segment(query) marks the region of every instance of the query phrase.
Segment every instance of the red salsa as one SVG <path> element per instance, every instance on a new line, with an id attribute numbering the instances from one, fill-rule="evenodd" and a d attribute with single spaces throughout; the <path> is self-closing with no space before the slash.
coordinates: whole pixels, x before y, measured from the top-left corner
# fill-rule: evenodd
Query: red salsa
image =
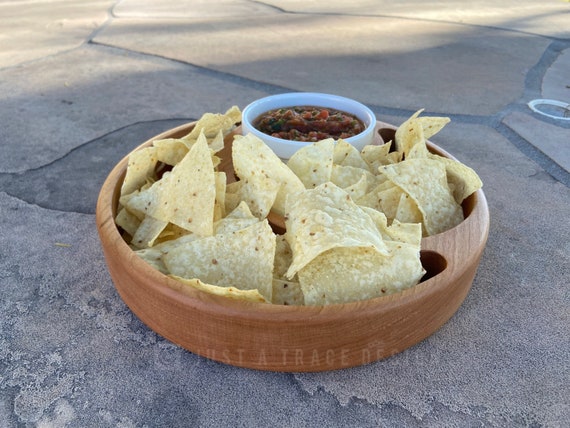
<path id="1" fill-rule="evenodd" d="M 313 142 L 322 140 L 327 138 L 344 139 L 354 136 L 365 130 L 365 124 L 353 114 L 329 108 L 309 106 L 296 106 L 294 107 L 281 108 L 269 111 L 259 116 L 253 123 L 254 127 L 262 132 L 271 136 L 287 140 Z"/>

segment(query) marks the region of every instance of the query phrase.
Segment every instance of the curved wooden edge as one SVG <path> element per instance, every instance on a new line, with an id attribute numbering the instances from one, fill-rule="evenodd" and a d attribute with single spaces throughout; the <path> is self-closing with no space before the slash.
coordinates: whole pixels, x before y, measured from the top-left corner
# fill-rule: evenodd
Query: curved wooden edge
<path id="1" fill-rule="evenodd" d="M 473 208 L 467 219 L 455 228 L 425 239 L 425 249 L 443 255 L 448 264 L 441 273 L 401 293 L 364 301 L 320 307 L 312 306 L 295 307 L 237 301 L 191 289 L 185 294 L 176 291 L 171 279 L 153 268 L 137 256 L 122 238 L 114 221 L 120 188 L 128 160 L 128 155 L 116 165 L 103 184 L 97 203 L 96 222 L 110 274 L 121 297 L 136 315 L 152 329 L 169 340 L 192 352 L 214 360 L 237 366 L 265 370 L 295 372 L 332 370 L 360 365 L 391 356 L 417 343 L 433 333 L 455 313 L 469 291 L 488 235 L 489 215 L 485 197 L 481 189 L 474 195 Z M 139 148 L 150 144 L 157 139 L 182 137 L 193 127 L 191 122 L 161 134 L 142 144 Z M 417 318 L 418 313 L 424 314 L 420 324 L 408 321 Z"/>

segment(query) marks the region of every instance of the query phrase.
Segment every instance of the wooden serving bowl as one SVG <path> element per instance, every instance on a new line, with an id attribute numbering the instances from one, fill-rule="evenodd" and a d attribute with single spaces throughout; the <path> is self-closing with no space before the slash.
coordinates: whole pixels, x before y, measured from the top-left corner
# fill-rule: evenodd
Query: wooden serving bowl
<path id="1" fill-rule="evenodd" d="M 463 202 L 465 220 L 457 226 L 443 233 L 422 239 L 421 260 L 427 273 L 418 285 L 399 293 L 358 302 L 325 306 L 287 306 L 239 301 L 191 289 L 182 294 L 178 283 L 153 268 L 135 254 L 123 239 L 114 221 L 121 187 L 128 161 L 126 156 L 114 168 L 102 186 L 96 207 L 96 221 L 104 254 L 111 277 L 120 296 L 129 307 L 148 327 L 172 342 L 196 354 L 231 365 L 262 370 L 294 372 L 312 372 L 344 368 L 366 364 L 398 353 L 428 337 L 449 320 L 463 302 L 470 289 L 488 236 L 489 226 L 489 212 L 484 194 L 480 189 Z M 179 138 L 189 133 L 195 123 L 190 123 L 158 135 L 139 147 L 151 145 L 154 139 Z M 231 135 L 222 153 L 221 169 L 231 172 Z M 378 123 L 378 140 L 393 138 L 394 126 Z M 429 142 L 430 151 L 448 157 L 453 156 Z"/>

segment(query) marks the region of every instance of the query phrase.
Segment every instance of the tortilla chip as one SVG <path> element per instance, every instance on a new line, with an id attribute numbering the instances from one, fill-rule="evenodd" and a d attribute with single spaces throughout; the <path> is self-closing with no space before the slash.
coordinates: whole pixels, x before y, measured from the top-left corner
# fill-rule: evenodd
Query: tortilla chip
<path id="1" fill-rule="evenodd" d="M 373 190 L 359 198 L 356 201 L 358 205 L 365 206 L 378 210 L 385 214 L 390 222 L 395 218 L 400 198 L 403 192 L 402 189 L 395 185 L 392 181 L 387 180 L 376 186 Z"/>
<path id="2" fill-rule="evenodd" d="M 390 255 L 383 255 L 370 248 L 333 248 L 321 254 L 299 271 L 299 281 L 304 297 L 304 304 L 309 305 L 322 305 L 337 304 L 369 299 L 395 293 L 416 285 L 425 273 L 419 257 L 419 246 L 395 241 L 384 241 Z"/>
<path id="3" fill-rule="evenodd" d="M 369 169 L 368 165 L 362 157 L 359 151 L 353 146 L 349 143 L 342 139 L 339 139 L 336 144 L 334 149 L 333 160 L 334 164 L 338 165 L 349 166 L 367 170 Z"/>
<path id="4" fill-rule="evenodd" d="M 141 188 L 147 181 L 149 177 L 153 177 L 155 168 L 158 162 L 157 149 L 153 147 L 146 147 L 132 153 L 129 157 L 126 173 L 121 189 L 121 196 L 130 194 Z"/>
<path id="5" fill-rule="evenodd" d="M 262 219 L 268 215 L 275 203 L 278 194 L 282 185 L 270 177 L 262 176 L 258 176 L 254 178 L 247 178 L 239 182 L 242 184 L 237 194 L 239 200 L 247 203 L 251 211 L 257 218 Z"/>
<path id="6" fill-rule="evenodd" d="M 306 188 L 310 189 L 326 182 L 330 181 L 333 164 L 333 156 L 335 144 L 334 139 L 328 138 L 305 146 L 298 150 L 288 161 L 287 165 L 299 178 L 303 183 Z"/>
<path id="7" fill-rule="evenodd" d="M 233 287 L 242 290 L 248 290 L 257 289 L 270 302 L 272 295 L 272 277 L 275 248 L 275 236 L 266 219 L 243 229 L 194 240 L 171 249 L 163 255 L 162 259 L 168 271 L 174 275 L 189 279 L 199 279 L 203 282 L 223 287 Z"/>
<path id="8" fill-rule="evenodd" d="M 413 114 L 410 118 L 400 125 L 396 131 L 396 150 L 401 153 L 404 159 L 412 157 L 428 157 L 428 151 L 426 141 L 441 130 L 451 120 L 447 117 L 419 117 L 419 114 L 424 110 L 422 109 Z"/>
<path id="9" fill-rule="evenodd" d="M 226 192 L 226 194 L 224 198 L 225 204 L 225 210 L 226 212 L 230 212 L 236 208 L 242 201 L 239 196 L 239 195 L 234 193 Z"/>
<path id="10" fill-rule="evenodd" d="M 407 159 L 409 153 L 415 146 L 417 151 L 418 150 L 425 152 L 425 157 L 427 157 L 427 148 L 425 142 L 426 140 L 424 134 L 423 127 L 416 117 L 424 110 L 420 110 L 397 128 L 395 137 L 396 151 L 401 154 L 403 159 Z"/>
<path id="11" fill-rule="evenodd" d="M 455 199 L 457 203 L 461 204 L 463 200 L 482 187 L 482 181 L 474 170 L 462 163 L 458 161 L 433 154 L 430 154 L 430 159 L 433 159 L 443 163 L 445 166 L 448 184 L 452 190 Z"/>
<path id="12" fill-rule="evenodd" d="M 215 234 L 225 234 L 246 228 L 260 221 L 259 219 L 252 214 L 248 206 L 245 202 L 241 202 L 229 215 L 215 223 L 214 227 L 215 231 Z"/>
<path id="13" fill-rule="evenodd" d="M 214 222 L 226 216 L 226 206 L 225 201 L 227 181 L 226 173 L 222 171 L 214 171 L 215 179 L 215 203 Z"/>
<path id="14" fill-rule="evenodd" d="M 406 193 L 402 192 L 397 207 L 394 218 L 399 221 L 403 223 L 422 223 L 423 219 L 422 214 L 414 200 Z"/>
<path id="15" fill-rule="evenodd" d="M 368 166 L 371 171 L 377 171 L 380 166 L 385 165 L 392 163 L 388 155 L 389 155 L 392 142 L 388 142 L 381 145 L 368 145 L 363 148 L 361 152 L 361 156 Z"/>
<path id="16" fill-rule="evenodd" d="M 406 223 L 394 220 L 388 228 L 387 233 L 389 237 L 387 240 L 390 241 L 400 242 L 410 244 L 415 246 L 419 249 L 421 245 L 422 235 L 422 228 L 420 223 Z"/>
<path id="17" fill-rule="evenodd" d="M 192 233 L 172 223 L 168 223 L 166 227 L 162 231 L 158 237 L 154 242 L 154 246 L 159 244 L 170 240 L 174 240 Z"/>
<path id="18" fill-rule="evenodd" d="M 291 248 L 285 236 L 286 235 L 276 235 L 276 248 L 274 262 L 274 269 L 273 274 L 274 278 L 286 280 L 287 279 L 285 275 L 291 264 L 293 256 Z"/>
<path id="19" fill-rule="evenodd" d="M 256 219 L 256 218 L 251 211 L 248 206 L 245 202 L 241 202 L 237 207 L 228 214 L 226 218 L 229 219 Z"/>
<path id="20" fill-rule="evenodd" d="M 387 156 L 388 164 L 394 164 L 402 161 L 403 157 L 401 153 L 396 151 L 394 152 L 389 152 Z"/>
<path id="21" fill-rule="evenodd" d="M 446 170 L 443 163 L 430 159 L 409 159 L 396 164 L 383 166 L 380 171 L 412 198 L 422 214 L 424 227 L 428 235 L 433 235 L 447 230 L 459 224 L 463 219 L 462 207 L 456 202 L 447 184 Z"/>
<path id="22" fill-rule="evenodd" d="M 152 247 L 155 241 L 166 227 L 168 222 L 164 221 L 148 216 L 146 216 L 137 229 L 130 243 L 137 248 L 145 248 Z"/>
<path id="23" fill-rule="evenodd" d="M 363 176 L 366 184 L 370 181 L 373 182 L 375 178 L 373 174 L 366 169 L 351 166 L 339 165 L 334 164 L 332 168 L 331 173 L 330 181 L 342 188 L 347 188 L 362 181 Z"/>
<path id="24" fill-rule="evenodd" d="M 302 268 L 320 254 L 332 248 L 341 247 L 360 247 L 371 248 L 375 251 L 385 254 L 387 250 L 380 234 L 371 218 L 357 205 L 353 201 L 345 191 L 332 183 L 326 183 L 314 189 L 306 190 L 289 200 L 287 214 L 285 218 L 287 231 L 285 236 L 292 250 L 293 260 L 285 276 L 290 280 Z"/>
<path id="25" fill-rule="evenodd" d="M 422 234 L 421 225 L 400 223 L 396 219 L 390 227 L 384 214 L 369 208 L 364 208 L 374 221 L 382 235 L 388 250 L 387 255 L 372 252 L 368 249 L 358 248 L 340 248 L 330 250 L 320 255 L 299 272 L 299 282 L 303 293 L 305 304 L 328 304 L 349 302 L 382 296 L 397 292 L 417 284 L 426 272 L 421 264 L 420 253 Z"/>
<path id="26" fill-rule="evenodd" d="M 300 285 L 297 281 L 292 281 L 273 278 L 273 295 L 271 303 L 281 305 L 304 305 L 304 297 Z"/>
<path id="27" fill-rule="evenodd" d="M 362 197 L 366 194 L 368 188 L 369 182 L 374 180 L 374 176 L 367 170 L 355 167 L 349 166 L 333 165 L 333 167 L 330 181 L 347 192 L 354 201 Z"/>
<path id="28" fill-rule="evenodd" d="M 194 289 L 202 291 L 211 294 L 225 297 L 236 300 L 259 303 L 270 303 L 256 289 L 252 290 L 243 290 L 232 287 L 223 287 L 215 285 L 207 284 L 198 279 L 191 279 L 183 278 L 173 275 L 169 276 L 177 281 L 174 283 L 169 282 L 169 286 L 174 289 L 192 297 L 194 297 L 189 290 Z"/>
<path id="29" fill-rule="evenodd" d="M 146 262 L 154 268 L 160 272 L 166 275 L 169 273 L 167 269 L 162 260 L 163 252 L 158 249 L 154 248 L 147 248 L 138 250 L 137 249 L 135 253 Z"/>
<path id="30" fill-rule="evenodd" d="M 129 210 L 144 214 L 166 222 L 170 222 L 191 232 L 204 236 L 213 235 L 214 208 L 216 195 L 216 181 L 212 161 L 206 140 L 202 137 L 192 147 L 186 156 L 169 172 L 165 173 L 163 177 L 146 190 L 142 191 L 130 198 L 126 206 Z"/>
<path id="31" fill-rule="evenodd" d="M 199 138 L 200 133 L 204 133 L 204 134 L 209 143 L 216 141 L 215 146 L 219 146 L 219 132 L 222 132 L 222 135 L 226 135 L 234 129 L 235 125 L 241 121 L 241 112 L 237 106 L 233 106 L 223 114 L 217 113 L 205 113 L 196 123 L 193 129 L 185 136 L 182 139 L 191 143 Z"/>
<path id="32" fill-rule="evenodd" d="M 450 118 L 446 117 L 430 117 L 426 116 L 424 117 L 418 117 L 417 119 L 418 123 L 422 126 L 423 133 L 426 140 L 430 138 L 434 135 L 438 133 L 442 129 L 450 122 Z"/>
<path id="33" fill-rule="evenodd" d="M 118 213 L 115 219 L 115 223 L 120 227 L 132 237 L 136 232 L 141 222 L 138 218 L 123 207 L 118 210 Z"/>
<path id="34" fill-rule="evenodd" d="M 287 196 L 296 194 L 305 190 L 305 187 L 301 181 L 262 140 L 251 134 L 244 136 L 236 135 L 233 144 L 233 149 L 232 156 L 234 169 L 236 174 L 240 179 L 260 188 L 267 188 L 260 182 L 270 179 L 279 184 L 279 188 L 273 205 L 271 210 L 278 214 L 283 215 L 285 211 L 285 203 Z"/>
<path id="35" fill-rule="evenodd" d="M 208 140 L 209 146 L 213 153 L 216 153 L 223 149 L 225 144 L 224 138 L 224 134 L 223 130 L 220 129 L 214 138 L 212 138 Z M 215 161 L 214 164 L 216 165 Z"/>
<path id="36" fill-rule="evenodd" d="M 169 138 L 167 139 L 157 140 L 153 141 L 153 145 L 156 149 L 157 157 L 159 161 L 169 165 L 173 166 L 179 163 L 189 151 L 189 147 L 184 141 L 180 139 Z"/>
<path id="37" fill-rule="evenodd" d="M 136 254 L 152 266 L 154 267 L 164 274 L 170 274 L 163 261 L 162 260 L 162 256 L 178 246 L 186 245 L 187 243 L 200 238 L 199 236 L 192 234 L 186 234 L 178 237 L 174 239 L 170 239 L 163 242 L 157 243 L 152 247 L 141 249 L 134 249 Z"/>
<path id="38" fill-rule="evenodd" d="M 381 235 L 383 240 L 391 240 L 392 238 L 389 232 L 388 220 L 385 214 L 375 209 L 363 206 L 360 208 L 369 215 L 373 221 Z"/>

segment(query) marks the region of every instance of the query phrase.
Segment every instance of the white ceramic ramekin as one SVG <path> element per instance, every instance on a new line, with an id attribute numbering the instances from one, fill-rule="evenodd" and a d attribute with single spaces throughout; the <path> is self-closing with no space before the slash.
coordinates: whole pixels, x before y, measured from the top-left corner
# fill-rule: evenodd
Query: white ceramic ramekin
<path id="1" fill-rule="evenodd" d="M 242 113 L 242 131 L 243 135 L 250 133 L 260 138 L 282 159 L 289 159 L 295 152 L 309 143 L 282 139 L 270 136 L 256 129 L 253 125 L 255 119 L 264 113 L 277 108 L 297 106 L 314 106 L 335 109 L 353 114 L 365 123 L 365 130 L 357 135 L 344 140 L 359 150 L 373 141 L 376 123 L 376 118 L 373 112 L 366 106 L 354 100 L 340 96 L 321 93 L 298 92 L 300 93 L 287 93 L 270 96 L 256 100 L 245 107 Z"/>

